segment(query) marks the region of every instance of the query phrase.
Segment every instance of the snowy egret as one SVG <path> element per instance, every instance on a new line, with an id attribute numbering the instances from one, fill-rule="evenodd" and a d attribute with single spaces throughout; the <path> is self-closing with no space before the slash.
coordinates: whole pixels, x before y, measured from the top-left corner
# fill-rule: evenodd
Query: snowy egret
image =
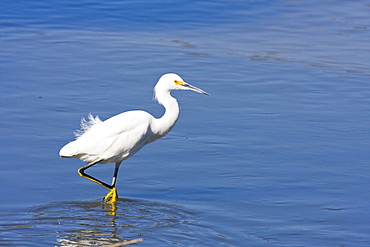
<path id="1" fill-rule="evenodd" d="M 171 96 L 170 90 L 190 90 L 208 95 L 208 93 L 183 81 L 181 77 L 173 73 L 169 73 L 162 76 L 157 83 L 154 89 L 155 97 L 159 104 L 163 105 L 165 109 L 164 115 L 160 118 L 155 118 L 147 112 L 138 110 L 125 112 L 114 116 L 102 122 L 98 117 L 93 117 L 90 113 L 88 120 L 82 119 L 81 124 L 81 130 L 76 133 L 76 140 L 66 144 L 59 152 L 61 158 L 78 158 L 89 163 L 78 170 L 79 175 L 103 186 L 109 190 L 108 194 L 103 199 L 114 203 L 117 199 L 117 192 L 115 187 L 118 171 L 122 161 L 127 159 L 139 151 L 143 146 L 156 140 L 167 134 L 172 128 L 176 122 L 179 116 L 179 106 L 177 100 Z M 111 185 L 101 181 L 85 173 L 85 170 L 98 163 L 105 164 L 111 162 L 115 162 L 115 167 Z"/>

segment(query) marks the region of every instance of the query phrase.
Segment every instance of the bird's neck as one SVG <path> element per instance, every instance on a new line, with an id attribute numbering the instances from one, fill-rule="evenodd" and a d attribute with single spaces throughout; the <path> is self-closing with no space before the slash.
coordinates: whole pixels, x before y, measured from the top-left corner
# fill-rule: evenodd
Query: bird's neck
<path id="1" fill-rule="evenodd" d="M 152 130 L 156 134 L 163 136 L 167 134 L 172 128 L 176 122 L 179 116 L 179 106 L 177 100 L 170 95 L 170 92 L 165 92 L 156 96 L 157 99 L 159 104 L 163 105 L 165 107 L 165 111 L 164 115 L 160 118 L 156 120 Z"/>

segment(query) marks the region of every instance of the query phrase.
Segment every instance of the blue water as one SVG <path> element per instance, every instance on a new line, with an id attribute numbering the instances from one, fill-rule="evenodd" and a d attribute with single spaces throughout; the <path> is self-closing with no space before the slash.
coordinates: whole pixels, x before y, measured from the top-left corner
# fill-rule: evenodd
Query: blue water
<path id="1" fill-rule="evenodd" d="M 17 1 L 2 1 L 0 12 L 0 140 L 1 144 L 0 155 L 0 246 L 101 246 L 132 239 L 144 238 L 137 246 L 370 246 L 370 152 L 370 88 L 369 3 L 365 1 L 162 1 Z M 78 176 L 76 170 L 85 163 L 74 159 L 58 159 L 59 149 L 74 138 L 73 132 L 78 129 L 80 119 L 91 113 L 104 119 L 127 110 L 143 109 L 160 118 L 164 109 L 153 100 L 153 88 L 158 78 L 166 72 L 177 72 L 188 82 L 209 92 L 211 96 L 182 91 L 172 93 L 181 105 L 180 119 L 172 131 L 165 137 L 145 147 L 121 166 L 117 187 L 120 199 L 115 210 L 101 201 L 106 189 Z M 113 173 L 113 164 L 95 166 L 90 172 L 108 183 Z"/>

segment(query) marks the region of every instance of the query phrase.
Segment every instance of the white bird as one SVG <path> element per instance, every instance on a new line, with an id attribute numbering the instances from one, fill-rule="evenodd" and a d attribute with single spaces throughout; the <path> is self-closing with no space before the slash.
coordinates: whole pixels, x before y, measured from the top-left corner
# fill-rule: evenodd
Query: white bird
<path id="1" fill-rule="evenodd" d="M 156 140 L 166 135 L 173 127 L 179 116 L 179 106 L 177 100 L 171 96 L 170 90 L 190 90 L 208 95 L 208 93 L 187 83 L 179 76 L 173 73 L 169 73 L 162 76 L 157 83 L 154 89 L 155 97 L 159 104 L 163 105 L 165 109 L 164 115 L 160 118 L 156 118 L 144 111 L 138 110 L 125 112 L 114 116 L 102 122 L 98 117 L 94 117 L 90 114 L 88 120 L 81 119 L 81 129 L 76 134 L 76 140 L 67 144 L 61 149 L 59 154 L 61 158 L 78 158 L 89 163 L 78 170 L 79 175 L 95 182 L 107 188 L 109 192 L 103 199 L 114 203 L 118 198 L 115 186 L 118 172 L 120 166 L 122 161 L 127 159 L 139 151 L 143 146 Z M 115 169 L 111 185 L 101 181 L 85 173 L 85 170 L 98 163 L 105 164 L 111 162 L 115 162 Z"/>

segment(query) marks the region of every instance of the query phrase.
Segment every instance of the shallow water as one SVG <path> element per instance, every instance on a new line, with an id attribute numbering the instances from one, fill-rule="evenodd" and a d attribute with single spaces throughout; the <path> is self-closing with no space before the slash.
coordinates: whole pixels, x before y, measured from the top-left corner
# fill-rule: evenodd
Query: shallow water
<path id="1" fill-rule="evenodd" d="M 0 106 L 1 162 L 0 246 L 98 246 L 139 238 L 145 239 L 137 246 L 366 246 L 370 244 L 369 154 L 370 90 L 369 49 L 370 6 L 364 1 L 185 1 L 170 2 L 82 1 L 46 2 L 15 1 L 4 3 L 0 13 L 0 67 L 1 89 Z M 159 118 L 164 109 L 152 100 L 152 89 L 160 75 L 167 72 L 177 72 L 188 82 L 209 92 L 211 97 L 189 92 L 173 92 L 181 106 L 180 119 L 172 131 L 165 137 L 146 147 L 121 165 L 117 186 L 120 199 L 115 210 L 100 201 L 107 190 L 77 175 L 76 170 L 84 164 L 77 160 L 58 158 L 59 149 L 74 138 L 73 133 L 79 126 L 80 119 L 91 113 L 104 119 L 126 110 L 143 109 Z M 92 168 L 91 173 L 106 181 L 110 181 L 114 165 L 108 164 Z"/>
<path id="2" fill-rule="evenodd" d="M 190 243 L 198 245 L 210 238 L 215 238 L 218 236 L 213 236 L 211 228 L 199 222 L 200 216 L 195 213 L 177 205 L 168 205 L 161 203 L 151 201 L 120 199 L 117 204 L 118 209 L 113 212 L 110 205 L 105 204 L 100 201 L 64 202 L 56 202 L 49 204 L 31 208 L 21 216 L 9 215 L 13 222 L 3 229 L 5 236 L 23 236 L 12 239 L 19 245 L 27 245 L 31 242 L 38 242 L 34 246 L 44 243 L 46 245 L 50 244 L 50 237 L 55 238 L 58 246 L 86 246 L 105 245 L 116 242 L 120 243 L 133 237 L 129 236 L 145 236 L 146 240 L 146 244 L 172 244 L 177 245 L 177 241 L 181 242 L 185 239 Z M 14 222 L 14 216 L 24 219 L 28 217 L 28 221 L 18 221 Z M 201 236 L 201 238 L 195 238 L 195 236 Z"/>

